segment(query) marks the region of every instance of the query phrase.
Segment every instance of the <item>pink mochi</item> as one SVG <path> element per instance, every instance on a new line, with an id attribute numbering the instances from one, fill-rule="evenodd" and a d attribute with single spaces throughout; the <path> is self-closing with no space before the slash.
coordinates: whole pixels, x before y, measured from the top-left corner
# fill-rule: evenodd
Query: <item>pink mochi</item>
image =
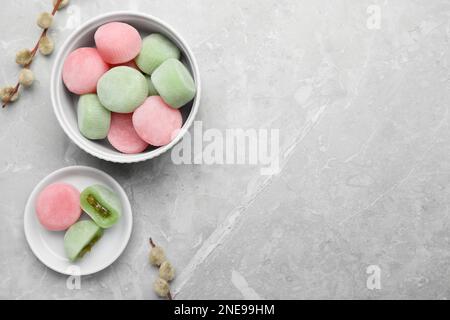
<path id="1" fill-rule="evenodd" d="M 45 228 L 51 231 L 62 231 L 67 229 L 79 219 L 81 214 L 80 197 L 79 191 L 69 184 L 63 183 L 55 183 L 45 187 L 39 194 L 36 203 L 36 213 L 39 221 Z"/>
<path id="2" fill-rule="evenodd" d="M 154 146 L 162 146 L 171 142 L 178 133 L 182 126 L 182 119 L 181 112 L 177 109 L 172 108 L 164 102 L 160 96 L 151 96 L 139 107 L 135 111 L 133 115 L 133 125 L 138 135 L 146 142 Z"/>
<path id="3" fill-rule="evenodd" d="M 96 92 L 97 83 L 101 76 L 109 70 L 109 65 L 104 62 L 98 52 L 95 48 L 79 48 L 69 54 L 64 63 L 62 75 L 64 84 L 66 85 L 67 89 L 73 93 L 80 95 Z"/>
<path id="4" fill-rule="evenodd" d="M 97 49 L 105 62 L 112 64 L 119 64 L 127 62 L 135 58 L 141 50 L 142 44 L 142 40 L 138 32 L 135 28 L 128 24 L 120 22 L 110 22 L 98 28 L 94 36 Z"/>
<path id="5" fill-rule="evenodd" d="M 139 137 L 136 132 L 133 126 L 132 121 L 132 113 L 127 114 L 111 113 L 111 120 L 110 129 L 108 135 L 108 140 L 113 147 L 119 151 L 126 154 L 135 154 L 140 153 L 145 150 L 149 145 Z"/>

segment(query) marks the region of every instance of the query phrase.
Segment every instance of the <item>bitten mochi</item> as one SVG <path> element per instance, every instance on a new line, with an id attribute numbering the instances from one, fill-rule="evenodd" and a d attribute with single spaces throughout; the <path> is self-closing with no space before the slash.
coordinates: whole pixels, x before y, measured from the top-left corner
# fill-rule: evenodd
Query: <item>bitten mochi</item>
<path id="1" fill-rule="evenodd" d="M 82 209 L 88 214 L 97 225 L 104 229 L 112 227 L 120 218 L 122 214 L 121 211 L 121 203 L 117 194 L 108 188 L 102 185 L 92 185 L 85 189 L 81 193 L 80 200 Z"/>
<path id="2" fill-rule="evenodd" d="M 173 109 L 164 102 L 160 96 L 151 96 L 133 113 L 133 125 L 138 135 L 145 141 L 151 145 L 159 147 L 170 143 L 182 127 L 182 119 L 181 112 L 177 109 Z"/>
<path id="3" fill-rule="evenodd" d="M 54 231 L 62 231 L 67 229 L 77 221 L 81 214 L 80 199 L 80 195 L 79 191 L 69 184 L 63 183 L 54 183 L 44 188 L 38 195 L 36 203 L 36 213 L 39 221 L 47 230 Z"/>
<path id="4" fill-rule="evenodd" d="M 142 46 L 142 41 L 138 32 L 135 28 L 128 24 L 120 22 L 110 22 L 98 28 L 94 36 L 97 49 L 104 61 L 110 64 L 119 64 L 124 63 L 133 59 L 139 54 Z"/>
<path id="5" fill-rule="evenodd" d="M 83 257 L 86 253 L 90 251 L 95 244 L 103 235 L 103 231 L 97 224 L 90 220 L 84 220 L 78 222 L 71 226 L 65 234 L 64 239 L 64 248 L 66 255 L 70 261 L 74 261 Z"/>
<path id="6" fill-rule="evenodd" d="M 109 64 L 105 63 L 95 48 L 79 48 L 69 54 L 64 63 L 62 74 L 64 84 L 70 92 L 80 95 L 96 92 L 98 80 L 110 69 Z"/>

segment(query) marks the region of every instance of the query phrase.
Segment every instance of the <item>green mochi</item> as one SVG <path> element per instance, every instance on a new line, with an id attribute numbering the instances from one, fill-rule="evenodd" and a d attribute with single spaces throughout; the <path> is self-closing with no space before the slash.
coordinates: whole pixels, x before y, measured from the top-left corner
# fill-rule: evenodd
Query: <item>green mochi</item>
<path id="1" fill-rule="evenodd" d="M 160 34 L 155 33 L 150 35 L 143 39 L 141 52 L 139 54 L 135 59 L 135 61 L 140 70 L 150 75 L 157 68 L 165 61 L 170 58 L 180 59 L 180 50 L 167 38 Z"/>
<path id="2" fill-rule="evenodd" d="M 88 94 L 82 95 L 79 99 L 77 108 L 78 120 L 78 126 L 80 131 L 84 137 L 94 140 L 107 138 L 106 137 L 109 131 L 111 119 L 111 112 L 105 108 L 103 106 L 98 98 L 97 94 Z"/>
<path id="3" fill-rule="evenodd" d="M 193 78 L 188 70 L 179 60 L 173 59 L 167 60 L 159 67 L 155 70 L 151 77 L 154 86 L 161 97 L 167 104 L 174 108 L 179 108 L 183 106 L 193 99 L 196 93 L 196 87 Z"/>
<path id="4" fill-rule="evenodd" d="M 84 220 L 76 223 L 69 228 L 65 234 L 64 239 L 64 246 L 65 252 L 70 261 L 74 261 L 78 259 L 83 257 L 85 253 L 89 252 L 96 242 L 101 238 L 103 234 L 103 230 L 91 220 Z"/>
<path id="5" fill-rule="evenodd" d="M 148 82 L 148 86 L 149 90 L 148 92 L 148 96 L 155 96 L 159 95 L 154 86 L 151 80 L 151 77 L 150 76 L 146 76 L 146 78 Z"/>
<path id="6" fill-rule="evenodd" d="M 103 106 L 112 112 L 123 113 L 130 113 L 132 112 L 143 103 L 148 96 L 148 84 L 144 75 L 135 69 L 129 67 L 121 66 L 112 69 L 105 73 L 100 79 L 97 85 L 97 91 L 98 97 Z"/>
<path id="7" fill-rule="evenodd" d="M 82 209 L 94 220 L 97 225 L 104 229 L 112 227 L 121 217 L 121 203 L 116 193 L 101 185 L 93 185 L 83 190 L 80 197 L 80 201 Z"/>

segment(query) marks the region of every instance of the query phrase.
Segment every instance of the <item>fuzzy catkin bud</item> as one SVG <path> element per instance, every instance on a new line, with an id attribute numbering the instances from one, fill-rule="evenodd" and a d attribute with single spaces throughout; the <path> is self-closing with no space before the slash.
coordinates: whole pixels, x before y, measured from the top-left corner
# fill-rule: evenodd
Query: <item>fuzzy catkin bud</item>
<path id="1" fill-rule="evenodd" d="M 25 49 L 18 51 L 16 54 L 16 63 L 23 66 L 29 64 L 32 60 L 33 58 L 32 53 L 31 51 L 27 49 Z"/>
<path id="2" fill-rule="evenodd" d="M 19 92 L 16 92 L 13 96 L 13 93 L 15 88 L 11 86 L 9 86 L 0 89 L 0 97 L 2 102 L 5 103 L 9 102 L 13 102 L 17 100 L 19 96 Z"/>
<path id="3" fill-rule="evenodd" d="M 19 83 L 24 86 L 27 87 L 31 86 L 33 84 L 34 80 L 34 73 L 29 69 L 25 69 L 22 69 L 19 75 Z"/>
<path id="4" fill-rule="evenodd" d="M 167 281 L 163 279 L 159 278 L 154 282 L 153 288 L 156 293 L 161 297 L 168 297 L 170 291 L 170 287 Z"/>
<path id="5" fill-rule="evenodd" d="M 54 43 L 52 39 L 48 36 L 43 36 L 45 37 L 42 37 L 39 43 L 39 50 L 42 55 L 49 55 L 53 52 L 54 48 Z"/>
<path id="6" fill-rule="evenodd" d="M 161 265 L 159 271 L 159 277 L 169 282 L 173 280 L 175 276 L 175 270 L 169 261 L 164 261 Z"/>
<path id="7" fill-rule="evenodd" d="M 69 0 L 62 0 L 58 8 L 58 10 L 59 10 L 65 7 L 69 4 Z M 53 0 L 53 6 L 57 6 L 56 5 L 58 1 L 59 0 Z"/>
<path id="8" fill-rule="evenodd" d="M 157 246 L 156 246 L 151 249 L 149 257 L 150 262 L 152 265 L 159 266 L 165 261 L 165 255 L 164 251 L 161 247 Z"/>
<path id="9" fill-rule="evenodd" d="M 53 22 L 53 15 L 47 12 L 42 12 L 44 13 L 39 14 L 37 21 L 38 26 L 42 28 L 43 29 L 47 29 L 51 26 Z"/>

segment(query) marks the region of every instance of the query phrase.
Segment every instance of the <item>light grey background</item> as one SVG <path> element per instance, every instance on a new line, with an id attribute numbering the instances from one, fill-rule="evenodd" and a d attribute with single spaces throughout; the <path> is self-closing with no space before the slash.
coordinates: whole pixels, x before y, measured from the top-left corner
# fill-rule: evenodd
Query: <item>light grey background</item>
<path id="1" fill-rule="evenodd" d="M 52 111 L 49 94 L 49 79 L 53 58 L 39 57 L 33 67 L 38 79 L 32 90 L 25 92 L 19 101 L 0 113 L 0 298 L 25 299 L 155 298 L 151 286 L 157 272 L 147 264 L 147 237 L 151 235 L 165 247 L 178 272 L 173 288 L 179 298 L 193 299 L 202 298 L 431 298 L 442 299 L 450 297 L 450 226 L 449 222 L 450 188 L 449 84 L 450 80 L 450 3 L 446 0 L 425 1 L 295 0 L 170 1 L 162 0 L 90 1 L 72 0 L 72 6 L 58 13 L 52 35 L 59 44 L 81 23 L 101 13 L 122 9 L 146 12 L 167 21 L 187 39 L 198 59 L 203 82 L 203 99 L 198 117 L 206 128 L 280 128 L 280 175 L 261 177 L 258 166 L 175 166 L 168 153 L 158 159 L 135 165 L 114 165 L 91 157 L 70 142 L 58 125 Z M 27 197 L 37 182 L 56 169 L 71 165 L 88 165 L 107 171 L 123 185 L 133 204 L 135 222 L 133 235 L 126 251 L 116 263 L 103 272 L 82 279 L 82 290 L 66 290 L 66 278 L 47 269 L 31 253 L 23 235 L 23 211 Z M 19 0 L 3 4 L 0 13 L 0 79 L 2 84 L 14 82 L 19 69 L 14 64 L 15 51 L 33 44 L 39 34 L 34 19 L 40 11 L 49 10 L 50 0 L 33 1 Z M 381 267 L 381 290 L 368 290 L 366 269 L 370 264 Z M 381 28 L 373 31 L 367 27 L 367 7 L 375 3 L 381 7 Z"/>

